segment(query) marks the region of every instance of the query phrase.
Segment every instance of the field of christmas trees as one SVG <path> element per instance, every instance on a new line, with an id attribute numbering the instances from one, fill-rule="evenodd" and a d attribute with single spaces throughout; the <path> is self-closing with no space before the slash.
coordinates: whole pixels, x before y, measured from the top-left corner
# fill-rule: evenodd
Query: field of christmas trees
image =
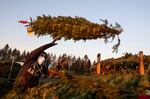
<path id="1" fill-rule="evenodd" d="M 23 98 L 28 99 L 42 99 L 40 98 L 47 99 L 102 99 L 137 99 L 137 97 L 142 96 L 148 97 L 150 89 L 150 66 L 149 64 L 150 60 L 150 56 L 144 56 L 145 75 L 140 75 L 139 70 L 139 56 L 138 54 L 134 55 L 130 53 L 123 53 L 125 54 L 121 57 L 117 58 L 112 58 L 101 61 L 101 75 L 99 76 L 96 75 L 96 70 L 95 66 L 96 62 L 91 62 L 87 55 L 86 55 L 82 58 L 77 58 L 74 56 L 72 56 L 65 54 L 57 58 L 53 53 L 49 54 L 49 62 L 54 66 L 51 66 L 51 69 L 58 69 L 59 62 L 62 60 L 66 60 L 65 67 L 64 66 L 65 70 L 66 71 L 60 72 L 54 75 L 50 74 L 48 78 L 41 78 L 38 86 L 26 91 L 26 92 L 22 94 L 17 92 L 13 90 L 13 83 L 17 74 L 18 74 L 19 70 L 21 66 L 20 65 L 17 61 L 23 61 L 23 55 L 27 53 L 27 52 L 20 53 L 20 51 L 16 49 L 15 50 L 15 51 L 11 49 L 7 44 L 5 47 L 1 49 L 0 54 L 1 52 L 0 71 L 0 87 L 1 95 L 0 93 L 1 98 L 6 99 L 12 99 L 10 98 L 21 99 Z M 11 58 L 12 56 L 16 56 L 16 61 L 14 64 L 13 71 L 11 76 L 9 80 L 8 79 L 11 63 L 12 64 Z"/>

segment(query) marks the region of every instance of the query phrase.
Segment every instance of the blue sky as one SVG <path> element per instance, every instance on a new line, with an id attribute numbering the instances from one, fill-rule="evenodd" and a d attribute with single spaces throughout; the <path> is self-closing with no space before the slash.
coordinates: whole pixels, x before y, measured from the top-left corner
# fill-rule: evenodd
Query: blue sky
<path id="1" fill-rule="evenodd" d="M 18 23 L 19 20 L 29 20 L 30 16 L 31 17 L 36 20 L 36 16 L 40 16 L 44 14 L 54 16 L 81 16 L 93 22 L 100 23 L 100 18 L 104 19 L 108 19 L 110 23 L 118 22 L 123 27 L 124 31 L 120 36 L 121 40 L 121 44 L 119 48 L 119 52 L 117 54 L 112 52 L 111 48 L 116 42 L 105 44 L 101 39 L 95 40 L 90 40 L 85 42 L 79 41 L 75 43 L 71 40 L 65 41 L 64 40 L 58 41 L 58 45 L 48 49 L 46 52 L 50 52 L 54 53 L 58 55 L 65 53 L 72 55 L 79 56 L 83 57 L 86 53 L 90 59 L 95 60 L 97 53 L 101 53 L 103 59 L 114 57 L 118 57 L 123 55 L 123 53 L 128 52 L 135 54 L 142 50 L 146 55 L 150 55 L 150 49 L 149 45 L 150 41 L 150 5 L 150 0 L 0 0 L 0 47 L 2 47 L 8 43 L 10 47 L 20 49 L 22 52 L 24 49 L 30 51 L 44 44 L 51 42 L 53 40 L 47 36 L 37 38 L 34 36 L 31 37 L 26 35 L 26 29 L 23 25 Z"/>

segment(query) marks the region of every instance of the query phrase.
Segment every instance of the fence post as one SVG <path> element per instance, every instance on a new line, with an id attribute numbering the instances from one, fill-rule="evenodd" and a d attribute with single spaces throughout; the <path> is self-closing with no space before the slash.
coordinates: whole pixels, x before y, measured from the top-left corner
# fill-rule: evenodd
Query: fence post
<path id="1" fill-rule="evenodd" d="M 143 55 L 143 51 L 139 51 L 140 64 L 140 74 L 143 75 L 144 75 L 144 60 Z"/>
<path id="2" fill-rule="evenodd" d="M 101 55 L 99 52 L 97 55 L 97 64 L 96 65 L 97 75 L 100 76 L 100 70 L 101 68 L 100 67 Z"/>

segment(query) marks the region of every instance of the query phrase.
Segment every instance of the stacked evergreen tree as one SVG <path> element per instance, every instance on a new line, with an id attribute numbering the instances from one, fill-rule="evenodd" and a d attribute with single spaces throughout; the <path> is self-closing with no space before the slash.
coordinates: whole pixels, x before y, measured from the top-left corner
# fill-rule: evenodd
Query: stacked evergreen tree
<path id="1" fill-rule="evenodd" d="M 100 19 L 104 22 L 103 24 L 93 23 L 82 17 L 77 17 L 63 16 L 51 17 L 53 16 L 48 16 L 42 15 L 44 16 L 37 16 L 37 19 L 33 21 L 31 17 L 31 22 L 25 22 L 29 24 L 27 25 L 29 32 L 33 32 L 36 36 L 50 35 L 53 39 L 60 38 L 58 39 L 64 38 L 65 40 L 69 40 L 71 39 L 75 41 L 82 40 L 87 41 L 85 40 L 98 39 L 104 39 L 106 44 L 108 41 L 108 39 L 112 38 L 113 41 L 116 36 L 118 37 L 118 42 L 117 44 L 113 46 L 113 51 L 117 51 L 118 47 L 120 44 L 120 40 L 118 36 L 123 30 L 119 24 L 117 23 L 116 22 L 116 26 L 112 26 L 112 24 L 109 24 L 107 20 L 104 20 Z"/>

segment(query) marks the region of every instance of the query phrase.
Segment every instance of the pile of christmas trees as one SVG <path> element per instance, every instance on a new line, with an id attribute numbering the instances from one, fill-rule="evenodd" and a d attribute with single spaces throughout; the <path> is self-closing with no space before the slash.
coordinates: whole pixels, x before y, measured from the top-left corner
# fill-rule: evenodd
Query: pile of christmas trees
<path id="1" fill-rule="evenodd" d="M 89 76 L 67 76 L 67 75 L 63 78 L 53 78 L 49 79 L 47 83 L 37 86 L 23 94 L 19 94 L 13 90 L 8 93 L 5 97 L 6 98 L 16 98 L 33 99 L 54 99 L 133 99 L 137 98 L 137 94 L 135 92 L 121 88 L 116 85 L 114 86 L 106 82 L 102 81 L 99 77 Z"/>

